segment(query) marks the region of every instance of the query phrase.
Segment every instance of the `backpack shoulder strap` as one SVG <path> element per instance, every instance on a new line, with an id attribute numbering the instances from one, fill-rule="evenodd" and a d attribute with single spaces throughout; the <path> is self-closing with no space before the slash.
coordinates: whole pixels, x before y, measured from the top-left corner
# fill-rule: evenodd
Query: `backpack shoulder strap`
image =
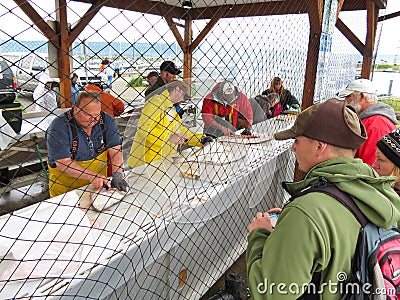
<path id="1" fill-rule="evenodd" d="M 357 206 L 352 198 L 346 193 L 337 188 L 335 185 L 330 183 L 326 181 L 322 181 L 320 184 L 310 187 L 293 196 L 292 198 L 296 198 L 303 195 L 307 194 L 311 192 L 318 192 L 326 194 L 334 198 L 344 205 L 355 217 L 360 224 L 364 227 L 369 223 L 368 219 L 364 215 Z"/>

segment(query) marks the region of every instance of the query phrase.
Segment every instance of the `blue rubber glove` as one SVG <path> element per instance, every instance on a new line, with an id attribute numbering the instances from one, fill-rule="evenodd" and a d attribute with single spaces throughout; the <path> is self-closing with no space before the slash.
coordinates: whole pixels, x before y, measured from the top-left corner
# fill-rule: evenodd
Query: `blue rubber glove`
<path id="1" fill-rule="evenodd" d="M 124 180 L 123 175 L 121 172 L 114 172 L 112 175 L 111 185 L 112 187 L 125 192 L 127 191 L 128 183 Z"/>

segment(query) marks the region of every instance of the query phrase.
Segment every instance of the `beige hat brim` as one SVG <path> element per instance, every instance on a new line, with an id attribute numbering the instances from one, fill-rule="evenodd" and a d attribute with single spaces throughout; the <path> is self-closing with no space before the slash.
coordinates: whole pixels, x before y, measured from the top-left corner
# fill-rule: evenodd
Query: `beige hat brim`
<path id="1" fill-rule="evenodd" d="M 277 140 L 283 140 L 292 139 L 298 136 L 298 134 L 292 129 L 294 128 L 291 128 L 289 129 L 275 133 L 274 135 L 274 139 Z"/>
<path id="2" fill-rule="evenodd" d="M 345 89 L 341 91 L 340 91 L 337 96 L 341 99 L 343 99 L 350 95 L 351 94 L 355 92 L 352 90 Z"/>

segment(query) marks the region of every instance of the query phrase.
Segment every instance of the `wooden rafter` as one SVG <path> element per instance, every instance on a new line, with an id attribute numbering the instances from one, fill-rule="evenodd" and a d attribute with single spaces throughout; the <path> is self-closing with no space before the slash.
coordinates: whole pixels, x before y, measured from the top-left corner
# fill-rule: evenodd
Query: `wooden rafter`
<path id="1" fill-rule="evenodd" d="M 338 29 L 350 42 L 360 53 L 361 54 L 363 54 L 365 45 L 361 42 L 358 38 L 346 25 L 339 17 L 336 22 L 336 26 Z"/>
<path id="2" fill-rule="evenodd" d="M 214 15 L 216 10 L 228 6 L 232 6 L 230 10 L 226 14 L 224 18 L 259 16 L 275 15 L 308 13 L 307 6 L 308 8 L 307 1 L 289 0 L 283 0 L 279 1 L 272 1 L 252 3 L 230 5 L 199 7 L 191 9 L 191 16 L 192 20 L 205 19 L 211 19 Z M 185 9 L 179 6 L 169 5 L 161 1 L 138 0 L 134 1 L 120 0 L 109 0 L 105 6 L 113 7 L 126 10 L 139 12 L 149 14 L 159 15 L 160 7 L 163 7 L 162 11 L 167 11 L 170 18 L 184 19 L 183 17 L 186 13 Z M 365 10 L 366 8 L 365 0 L 345 0 L 342 7 L 341 11 Z M 373 0 L 379 9 L 386 7 L 386 0 Z M 73 1 L 88 3 L 93 3 L 93 0 L 75 0 Z"/>
<path id="3" fill-rule="evenodd" d="M 342 9 L 344 2 L 344 0 L 338 0 L 337 10 L 336 17 L 336 21 L 338 20 L 340 12 Z"/>
<path id="4" fill-rule="evenodd" d="M 186 51 L 186 47 L 183 39 L 176 25 L 173 20 L 170 16 L 166 16 L 165 19 L 169 27 L 173 34 L 181 49 L 185 54 Z"/>
<path id="5" fill-rule="evenodd" d="M 378 18 L 378 22 L 379 22 L 391 19 L 397 17 L 399 17 L 400 15 L 400 11 L 397 12 L 396 12 L 386 15 L 381 16 Z"/>
<path id="6" fill-rule="evenodd" d="M 223 18 L 230 9 L 230 7 L 223 7 L 225 8 L 220 8 L 210 21 L 207 24 L 192 43 L 190 46 L 190 52 L 193 52 L 197 47 L 200 43 L 206 36 L 217 23 L 221 18 Z"/>
<path id="7" fill-rule="evenodd" d="M 68 41 L 70 47 L 79 35 L 85 28 L 102 7 L 106 1 L 102 0 L 96 0 L 88 10 L 81 18 L 77 24 L 72 28 L 70 34 L 69 32 L 69 37 Z"/>
<path id="8" fill-rule="evenodd" d="M 31 20 L 39 29 L 46 37 L 50 41 L 57 47 L 59 47 L 59 38 L 55 31 L 54 31 L 29 3 L 28 1 L 24 0 L 14 0 L 14 1 L 20 8 Z"/>

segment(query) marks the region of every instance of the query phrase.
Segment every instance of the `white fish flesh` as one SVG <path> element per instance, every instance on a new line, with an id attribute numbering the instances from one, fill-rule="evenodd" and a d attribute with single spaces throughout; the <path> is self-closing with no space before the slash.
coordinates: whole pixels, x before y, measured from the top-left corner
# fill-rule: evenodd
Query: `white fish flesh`
<path id="1" fill-rule="evenodd" d="M 91 200 L 93 208 L 98 211 L 102 211 L 107 209 L 111 207 L 113 205 L 119 202 L 125 197 L 126 193 L 127 192 L 122 192 L 116 189 L 101 189 L 100 191 L 96 192 L 91 192 L 90 195 Z"/>
<path id="2" fill-rule="evenodd" d="M 218 142 L 227 143 L 233 143 L 249 145 L 250 144 L 257 144 L 266 142 L 272 139 L 272 136 L 263 134 L 254 134 L 252 135 L 240 135 L 228 136 L 224 136 L 217 138 Z"/>

